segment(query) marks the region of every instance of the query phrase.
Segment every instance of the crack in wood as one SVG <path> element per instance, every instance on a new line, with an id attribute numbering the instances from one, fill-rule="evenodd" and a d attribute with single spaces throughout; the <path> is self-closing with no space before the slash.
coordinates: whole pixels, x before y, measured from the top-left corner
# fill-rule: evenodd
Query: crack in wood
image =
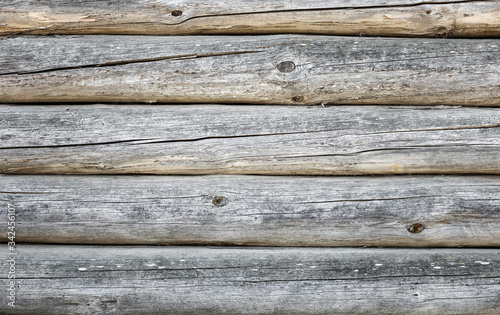
<path id="1" fill-rule="evenodd" d="M 364 134 L 367 135 L 381 134 L 400 133 L 420 132 L 437 131 L 441 131 L 460 130 L 481 129 L 499 128 L 500 124 L 493 124 L 489 125 L 469 126 L 450 127 L 442 128 L 417 129 L 409 130 L 384 131 L 380 132 L 368 133 Z"/>
<path id="2" fill-rule="evenodd" d="M 105 142 L 87 143 L 73 144 L 55 145 L 33 146 L 5 147 L 0 147 L 0 150 L 19 149 L 51 148 L 68 147 L 88 146 L 99 145 L 110 145 L 117 144 L 126 143 L 130 145 L 139 145 L 156 144 L 167 143 L 190 142 L 194 142 L 207 140 L 224 139 L 240 138 L 263 137 L 272 136 L 291 135 L 298 134 L 319 133 L 336 131 L 339 129 L 330 129 L 328 130 L 320 130 L 304 131 L 277 133 L 247 135 L 221 136 L 213 136 L 188 139 L 162 140 L 157 140 L 160 138 L 137 139 L 114 141 Z"/>
<path id="3" fill-rule="evenodd" d="M 161 61 L 170 61 L 190 59 L 204 58 L 231 55 L 254 53 L 264 52 L 256 49 L 252 51 L 244 51 L 226 52 L 206 54 L 190 54 L 160 57 L 139 59 L 126 60 L 122 61 L 109 62 L 98 64 L 93 64 L 63 67 L 47 69 L 30 71 L 20 72 L 16 72 L 0 73 L 0 76 L 11 75 L 19 75 L 34 74 L 52 72 L 68 70 L 83 69 L 88 68 L 100 68 L 117 66 L 140 63 L 147 63 Z"/>
<path id="4" fill-rule="evenodd" d="M 21 192 L 5 191 L 0 191 L 0 194 L 50 194 L 53 192 Z"/>
<path id="5" fill-rule="evenodd" d="M 407 275 L 387 275 L 362 277 L 340 278 L 319 278 L 277 279 L 255 280 L 240 280 L 234 282 L 257 283 L 282 282 L 327 281 L 369 281 L 377 279 L 406 278 L 434 278 L 437 276 L 444 278 L 452 278 L 496 279 L 500 279 L 500 276 L 482 276 L 479 274 L 427 274 L 420 275 L 418 274 L 409 274 Z M 105 270 L 101 269 L 91 270 L 87 270 L 81 273 L 108 272 L 125 272 L 129 273 L 140 272 L 150 272 L 181 271 L 214 270 L 237 269 L 245 270 L 253 268 L 256 268 L 264 270 L 274 270 L 278 269 L 287 270 L 290 268 L 277 268 L 273 266 L 265 266 L 257 265 L 255 266 L 220 267 L 209 268 L 207 267 L 194 268 L 164 269 L 111 269 Z M 88 279 L 91 277 L 63 277 L 59 276 L 49 277 L 20 277 L 15 278 L 26 280 L 51 279 Z M 318 266 L 317 270 L 321 270 L 326 271 L 331 270 L 331 267 L 326 266 L 328 269 L 321 268 Z M 206 280 L 215 278 L 210 276 L 203 278 L 199 277 L 197 278 Z M 220 274 L 216 279 L 221 279 Z M 3 278 L 4 281 L 7 278 Z"/>
<path id="6" fill-rule="evenodd" d="M 356 7 L 350 6 L 331 8 L 326 7 L 322 8 L 301 9 L 279 10 L 272 10 L 253 12 L 228 13 L 222 14 L 210 14 L 194 16 L 183 20 L 177 23 L 160 23 L 166 25 L 179 25 L 193 20 L 207 18 L 225 17 L 234 16 L 255 15 L 275 13 L 284 13 L 305 12 L 324 11 L 353 10 L 385 9 L 394 8 L 415 7 L 425 5 L 450 5 L 464 3 L 470 3 L 479 2 L 488 3 L 497 2 L 494 0 L 465 0 L 461 1 L 436 1 L 438 2 L 430 1 L 423 1 L 411 4 L 389 5 L 366 6 L 362 6 Z"/>
<path id="7" fill-rule="evenodd" d="M 246 138 L 259 137 L 269 137 L 287 135 L 321 133 L 336 131 L 340 129 L 329 129 L 327 130 L 316 130 L 278 133 L 260 134 L 254 134 L 227 136 L 212 136 L 188 139 L 160 140 L 160 138 L 154 138 L 134 139 L 114 141 L 89 143 L 78 143 L 70 144 L 52 145 L 32 146 L 0 147 L 0 150 L 29 149 L 46 148 L 54 148 L 73 147 L 107 145 L 122 144 L 135 145 L 142 145 L 168 143 L 193 142 L 209 140 L 224 139 Z M 382 134 L 401 133 L 422 132 L 439 131 L 460 130 L 483 129 L 496 128 L 500 127 L 500 124 L 492 124 L 494 125 L 474 126 L 466 126 L 443 128 L 417 129 L 411 130 L 404 130 L 388 131 L 360 134 L 358 135 L 369 135 Z M 447 146 L 466 146 L 475 145 L 486 146 L 489 144 L 448 144 Z M 410 147 L 406 147 L 403 149 L 415 148 L 415 146 Z M 368 151 L 360 151 L 355 153 L 363 153 Z M 402 149 L 400 148 L 390 148 L 390 150 L 397 149 Z M 349 155 L 354 153 L 349 154 L 336 154 L 339 155 Z M 429 147 L 429 145 L 424 146 L 417 146 L 420 147 Z M 496 144 L 492 144 L 493 147 Z"/>
<path id="8" fill-rule="evenodd" d="M 462 54 L 446 55 L 434 56 L 418 57 L 412 58 L 396 59 L 380 60 L 361 62 L 348 63 L 332 64 L 327 64 L 318 67 L 339 67 L 357 65 L 375 64 L 388 63 L 405 62 L 421 60 L 438 59 L 447 58 L 466 57 L 471 55 L 476 54 L 480 55 L 486 53 L 491 53 L 500 52 L 496 50 L 489 51 L 478 51 L 469 53 L 468 55 Z"/>
<path id="9" fill-rule="evenodd" d="M 420 196 L 416 196 L 400 197 L 390 198 L 368 199 L 353 199 L 335 200 L 315 201 L 311 201 L 296 203 L 294 204 L 313 203 L 328 203 L 349 202 L 364 202 L 381 201 L 402 200 L 411 199 L 428 198 L 443 197 L 447 197 L 449 196 L 441 195 L 422 195 Z"/>
<path id="10" fill-rule="evenodd" d="M 135 142 L 143 141 L 154 140 L 154 138 L 149 138 L 147 139 L 134 139 L 128 140 L 112 141 L 106 142 L 84 143 L 70 144 L 54 145 L 32 146 L 7 147 L 0 147 L 0 150 L 23 149 L 27 149 L 46 148 L 55 148 L 72 147 L 87 146 L 108 145 Z"/>
<path id="11" fill-rule="evenodd" d="M 283 156 L 279 156 L 279 158 L 304 158 L 317 157 L 340 156 L 354 156 L 359 154 L 376 152 L 381 151 L 396 151 L 413 150 L 417 150 L 423 148 L 449 147 L 459 146 L 457 147 L 466 146 L 472 146 L 476 145 L 476 144 L 449 144 L 445 145 L 419 145 L 421 146 L 415 145 L 416 146 L 398 147 L 386 148 L 370 149 L 347 153 L 325 154 L 309 155 Z M 483 146 L 483 144 L 478 144 L 478 146 Z"/>

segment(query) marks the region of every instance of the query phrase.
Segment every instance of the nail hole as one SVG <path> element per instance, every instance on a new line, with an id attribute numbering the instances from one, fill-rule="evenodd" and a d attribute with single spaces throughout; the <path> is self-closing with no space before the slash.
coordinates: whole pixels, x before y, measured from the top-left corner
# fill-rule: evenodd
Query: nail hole
<path id="1" fill-rule="evenodd" d="M 294 63 L 291 61 L 285 61 L 278 64 L 277 69 L 281 72 L 285 73 L 289 73 L 293 71 L 296 67 Z"/>
<path id="2" fill-rule="evenodd" d="M 413 234 L 417 234 L 422 232 L 425 228 L 422 224 L 418 223 L 412 225 L 408 228 L 408 232 L 412 233 Z"/>
<path id="3" fill-rule="evenodd" d="M 299 95 L 300 96 L 294 96 L 292 99 L 293 102 L 297 103 L 302 102 L 304 101 L 304 97 Z"/>
<path id="4" fill-rule="evenodd" d="M 222 196 L 217 196 L 213 198 L 213 204 L 218 207 L 222 207 L 228 204 L 228 199 Z"/>
<path id="5" fill-rule="evenodd" d="M 174 10 L 171 14 L 176 17 L 180 16 L 184 13 L 180 10 Z"/>

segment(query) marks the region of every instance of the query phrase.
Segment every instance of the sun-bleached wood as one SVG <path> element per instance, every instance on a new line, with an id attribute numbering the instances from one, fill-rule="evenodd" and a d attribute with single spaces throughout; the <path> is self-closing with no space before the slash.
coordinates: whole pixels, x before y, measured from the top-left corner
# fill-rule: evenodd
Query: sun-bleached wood
<path id="1" fill-rule="evenodd" d="M 288 104 L 340 104 L 481 105 L 500 106 L 500 39 L 423 39 L 339 37 L 304 35 L 247 36 L 97 36 L 17 37 L 0 39 L 0 102 L 144 102 Z"/>
<path id="2" fill-rule="evenodd" d="M 220 244 L 282 246 L 371 246 L 412 247 L 500 246 L 500 200 L 499 196 L 500 176 L 409 176 L 387 177 L 278 177 L 252 176 L 44 176 L 0 176 L 0 211 L 3 226 L 7 226 L 7 209 L 14 209 L 19 223 L 16 232 L 16 242 L 96 244 Z M 7 233 L 3 233 L 1 241 L 7 241 Z"/>
<path id="3" fill-rule="evenodd" d="M 80 314 L 341 314 L 382 314 L 497 314 L 500 307 L 499 293 L 500 289 L 499 276 L 500 251 L 496 249 L 385 249 L 271 248 L 143 247 L 61 246 L 34 245 L 19 245 L 17 249 L 16 279 L 17 297 L 15 309 L 7 305 L 7 294 L 0 295 L 0 311 L 4 314 L 35 314 L 39 315 Z M 3 271 L 9 268 L 7 249 L 0 252 Z M 6 284 L 6 272 L 0 276 Z"/>
<path id="4" fill-rule="evenodd" d="M 10 174 L 198 174 L 328 175 L 399 174 L 500 174 L 500 108 L 443 107 L 335 106 L 327 107 L 275 106 L 187 105 L 95 105 L 55 105 L 51 106 L 11 105 L 0 105 L 0 172 Z"/>
<path id="5" fill-rule="evenodd" d="M 132 34 L 167 35 L 220 34 L 260 34 L 285 33 L 380 36 L 477 37 L 500 37 L 500 3 L 496 1 L 420 1 L 402 0 L 384 1 L 380 0 L 362 1 L 336 0 L 330 1 L 307 0 L 303 1 L 256 0 L 252 1 L 218 0 L 190 1 L 185 0 L 175 1 L 142 0 L 102 1 L 97 0 L 81 2 L 68 0 L 48 0 L 40 1 L 18 0 L 0 1 L 0 35 L 17 34 Z"/>

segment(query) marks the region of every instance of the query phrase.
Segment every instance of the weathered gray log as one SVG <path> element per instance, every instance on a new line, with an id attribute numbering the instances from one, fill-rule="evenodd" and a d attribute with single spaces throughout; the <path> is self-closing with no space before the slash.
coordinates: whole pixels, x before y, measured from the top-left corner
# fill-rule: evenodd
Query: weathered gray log
<path id="1" fill-rule="evenodd" d="M 441 104 L 500 106 L 500 40 L 366 38 L 294 35 L 236 37 L 192 36 L 186 37 L 124 36 L 22 37 L 0 39 L 0 102 L 143 102 L 291 104 L 402 104 L 425 105 Z"/>
<path id="2" fill-rule="evenodd" d="M 466 246 L 500 246 L 500 200 L 499 196 L 500 176 L 466 176 L 328 177 L 199 176 L 178 177 L 134 176 L 5 176 L 0 176 L 0 225 L 7 227 L 7 210 L 16 212 L 16 241 L 42 243 L 108 244 L 219 244 L 285 246 L 430 246 L 443 247 Z M 7 241 L 7 233 L 2 233 L 1 241 Z"/>
<path id="3" fill-rule="evenodd" d="M 384 174 L 500 174 L 500 108 L 418 107 L 375 107 L 337 106 L 328 107 L 272 106 L 264 108 L 260 106 L 202 105 L 177 106 L 149 105 L 95 105 L 41 106 L 1 105 L 0 113 L 0 172 L 12 174 L 128 174 L 132 173 L 171 174 L 341 175 Z"/>
<path id="4" fill-rule="evenodd" d="M 299 2 L 276 0 L 237 1 L 233 0 L 173 1 L 154 1 L 140 0 L 102 1 L 46 0 L 40 1 L 18 0 L 0 1 L 0 35 L 15 34 L 151 34 L 157 35 L 299 33 L 343 35 L 458 37 L 500 37 L 500 3 L 496 1 L 447 1 L 383 0 L 360 1 L 338 0 L 327 1 L 307 0 Z"/>
<path id="5" fill-rule="evenodd" d="M 500 249 L 396 249 L 258 248 L 151 247 L 48 246 L 40 245 L 22 245 L 17 247 L 14 285 L 16 294 L 15 309 L 8 306 L 8 290 L 0 296 L 0 309 L 3 314 L 135 314 L 371 314 L 375 313 L 388 314 L 497 314 L 500 307 L 500 274 L 498 266 L 500 262 Z M 7 275 L 9 254 L 6 249 L 1 252 L 3 288 L 8 288 Z"/>

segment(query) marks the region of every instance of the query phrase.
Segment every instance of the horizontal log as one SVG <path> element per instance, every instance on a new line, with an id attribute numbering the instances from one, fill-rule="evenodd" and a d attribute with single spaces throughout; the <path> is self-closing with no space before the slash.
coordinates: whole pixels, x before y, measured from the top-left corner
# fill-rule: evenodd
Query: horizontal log
<path id="1" fill-rule="evenodd" d="M 258 248 L 146 247 L 51 246 L 41 245 L 23 245 L 17 247 L 15 271 L 14 288 L 16 293 L 15 308 L 8 306 L 8 290 L 0 296 L 0 311 L 4 314 L 266 314 L 373 314 L 375 309 L 377 313 L 392 314 L 420 313 L 425 314 L 497 314 L 500 307 L 499 293 L 500 289 L 499 276 L 500 251 L 496 249 L 398 249 Z M 1 251 L 2 270 L 8 270 L 10 254 L 5 250 Z M 0 276 L 8 289 L 7 271 Z"/>
<path id="2" fill-rule="evenodd" d="M 283 33 L 384 36 L 475 37 L 500 37 L 500 3 L 496 1 L 446 1 L 384 0 L 359 1 L 341 0 L 326 1 L 308 0 L 298 2 L 275 0 L 256 1 L 214 0 L 207 0 L 195 2 L 186 0 L 172 1 L 149 1 L 145 0 L 103 1 L 98 0 L 79 2 L 67 0 L 63 1 L 46 0 L 42 1 L 12 0 L 0 3 L 0 35 L 21 34 L 129 34 L 172 35 L 215 34 L 260 34 Z"/>
<path id="3" fill-rule="evenodd" d="M 368 38 L 292 35 L 258 36 L 188 36 L 96 36 L 51 37 L 6 37 L 1 39 L 0 60 L 4 61 L 0 66 L 0 102 L 130 102 L 207 103 L 300 104 L 346 104 L 481 105 L 498 106 L 500 102 L 500 69 L 499 40 Z"/>
<path id="4" fill-rule="evenodd" d="M 215 244 L 279 246 L 374 246 L 409 247 L 500 246 L 500 221 L 499 176 L 483 176 L 319 177 L 206 176 L 172 177 L 138 176 L 5 176 L 0 176 L 0 225 L 7 229 L 8 210 L 16 215 L 16 235 L 16 242 L 94 244 Z M 1 234 L 1 241 L 7 241 L 7 232 Z"/>
<path id="5" fill-rule="evenodd" d="M 179 105 L 172 106 L 152 105 L 72 105 L 66 106 L 0 105 L 0 172 L 10 174 L 192 174 L 328 175 L 399 174 L 500 174 L 500 108 L 495 108 L 341 106 L 321 107 L 279 106 Z"/>

